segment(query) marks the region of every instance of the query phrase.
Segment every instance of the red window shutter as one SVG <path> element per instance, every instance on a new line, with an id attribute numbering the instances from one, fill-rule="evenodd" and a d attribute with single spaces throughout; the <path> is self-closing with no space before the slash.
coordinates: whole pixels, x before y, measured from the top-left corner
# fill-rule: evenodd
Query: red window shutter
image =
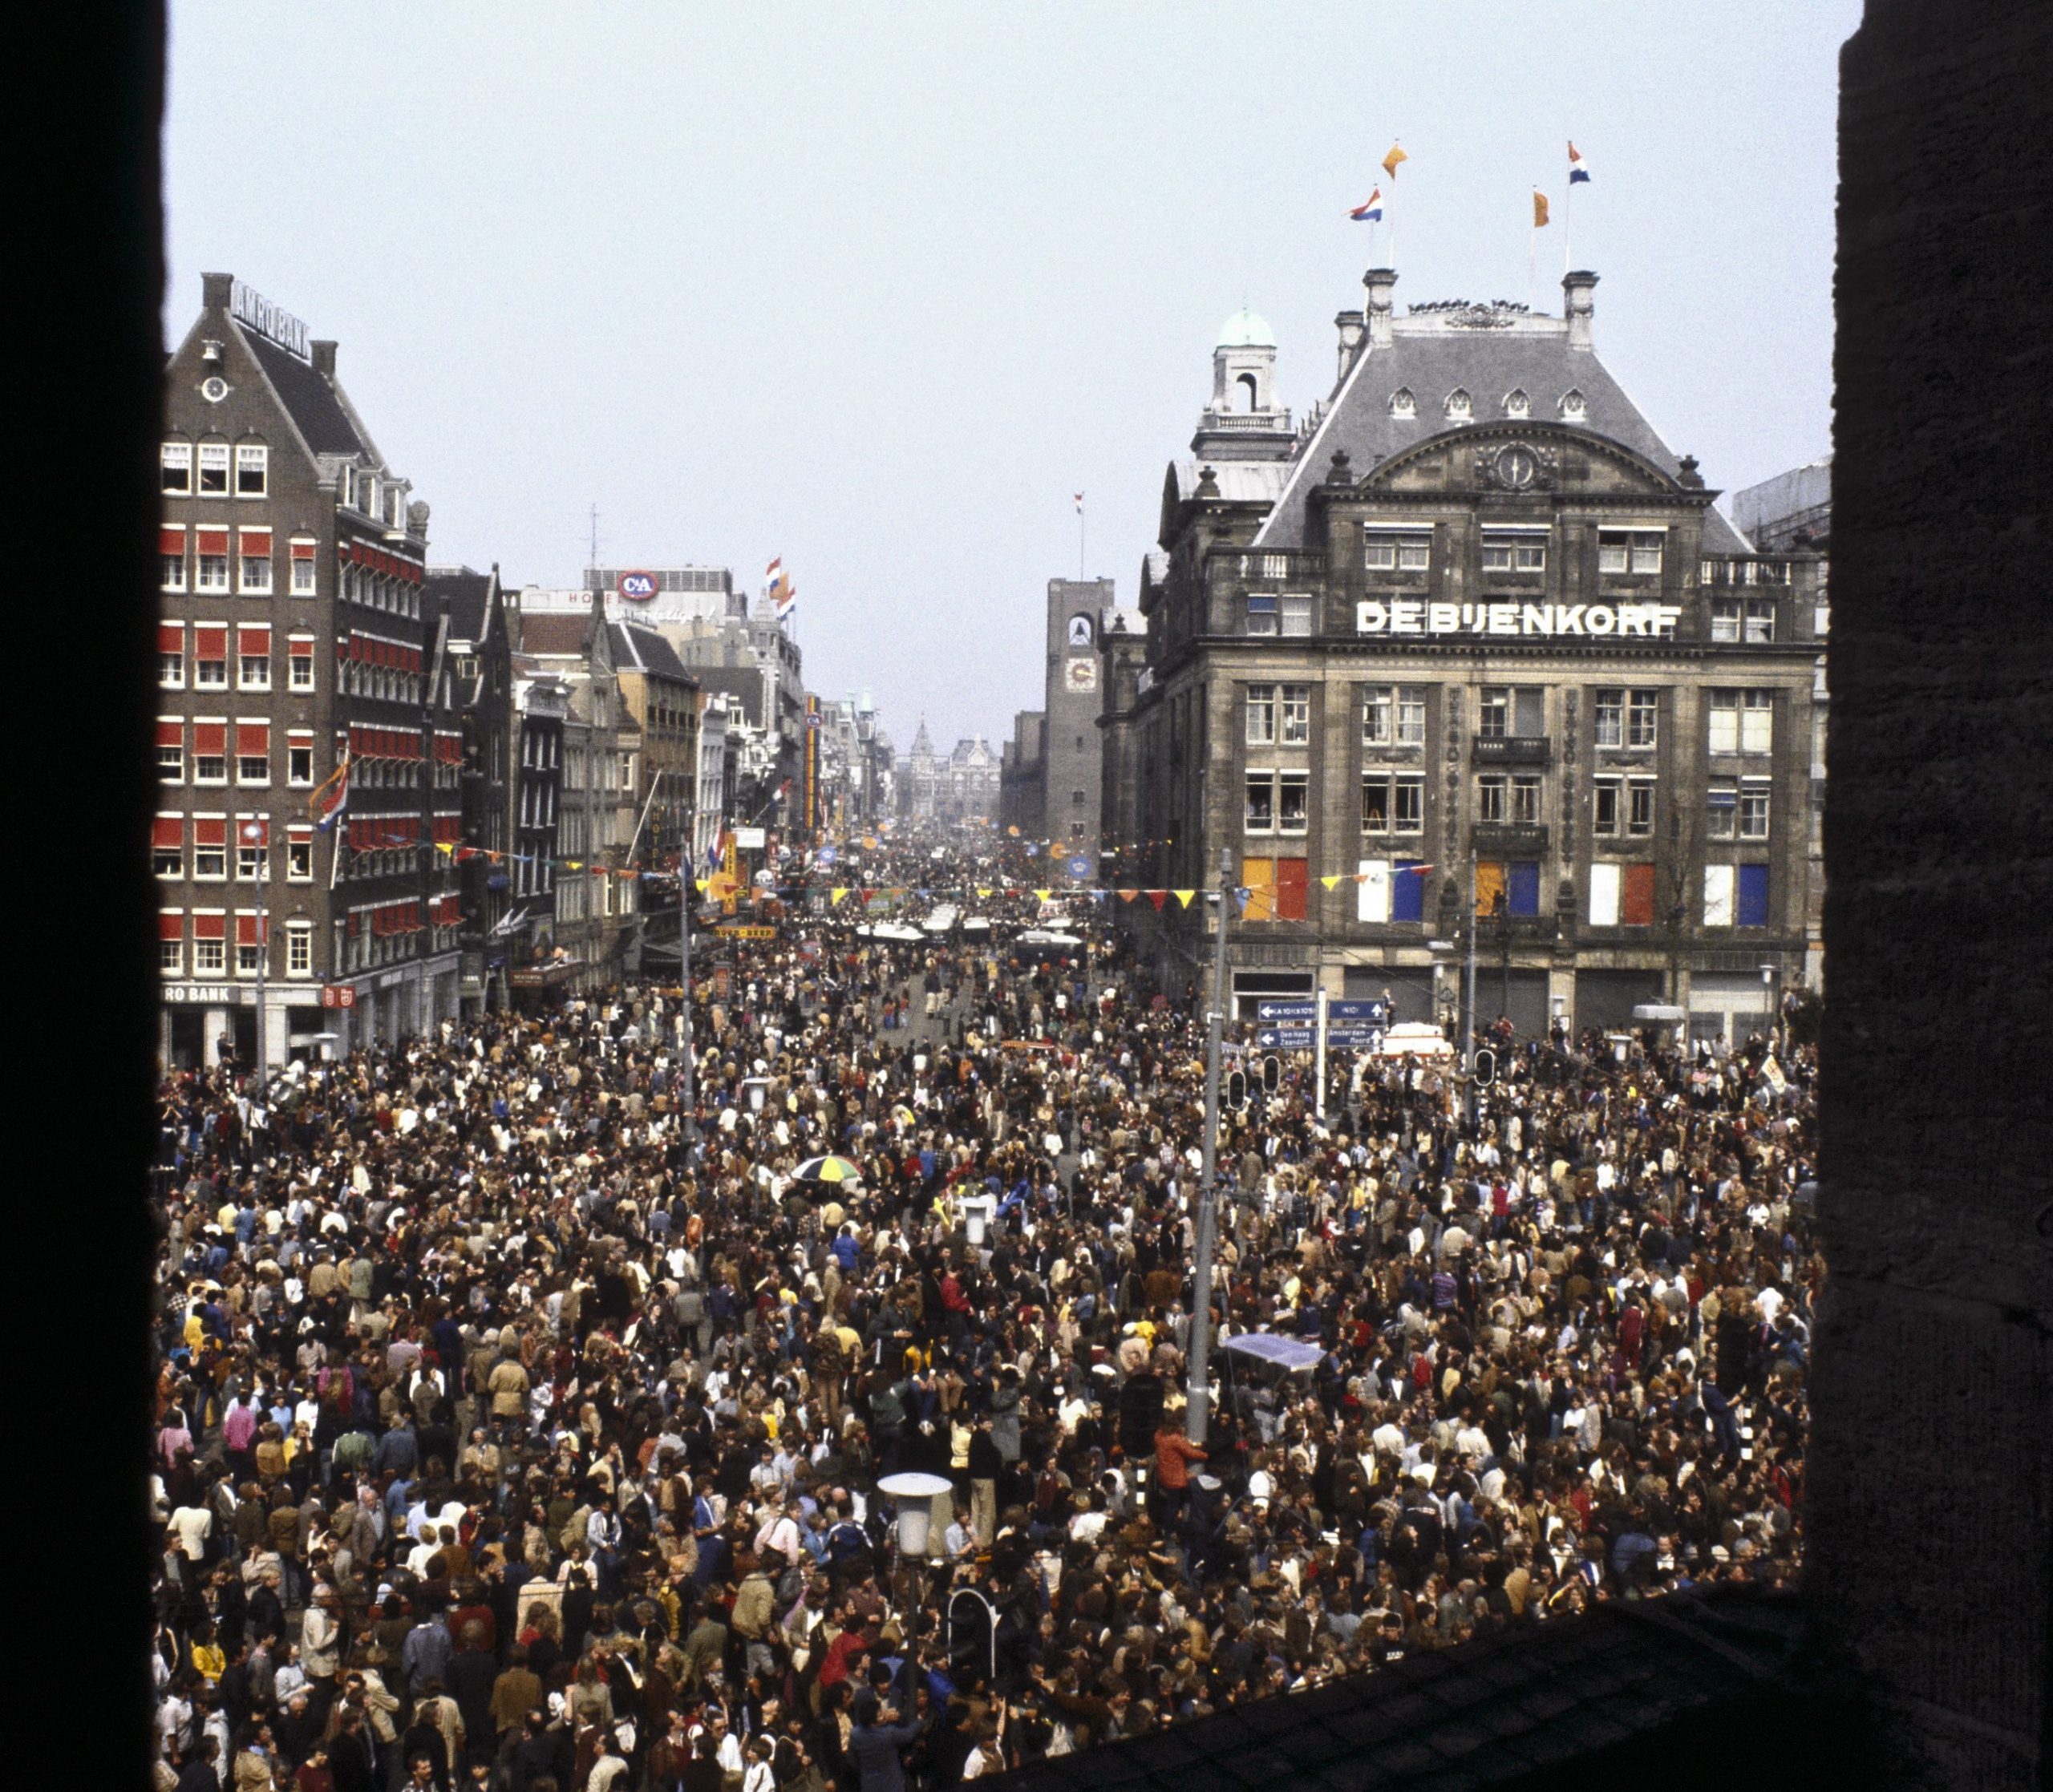
<path id="1" fill-rule="evenodd" d="M 356 912 L 352 911 L 346 917 L 346 937 L 355 938 L 359 933 L 360 916 Z"/>
<path id="2" fill-rule="evenodd" d="M 244 657 L 268 657 L 271 651 L 271 627 L 267 624 L 245 625 L 238 626 L 238 653 Z"/>
<path id="3" fill-rule="evenodd" d="M 294 746 L 303 746 L 310 748 L 314 740 L 314 732 L 310 730 L 288 729 L 287 734 L 288 743 Z"/>
<path id="4" fill-rule="evenodd" d="M 155 847 L 164 849 L 178 848 L 183 845 L 184 818 L 181 815 L 160 815 L 153 819 L 152 843 Z"/>
<path id="5" fill-rule="evenodd" d="M 192 916 L 192 936 L 196 940 L 225 940 L 226 934 L 225 915 L 219 912 L 196 912 Z"/>
<path id="6" fill-rule="evenodd" d="M 296 843 L 310 843 L 314 831 L 310 824 L 288 825 L 286 831 L 289 840 Z"/>
<path id="7" fill-rule="evenodd" d="M 184 742 L 184 725 L 181 721 L 172 719 L 160 719 L 156 726 L 156 741 L 159 747 L 182 747 Z"/>
<path id="8" fill-rule="evenodd" d="M 273 532 L 269 528 L 246 528 L 240 529 L 241 554 L 245 557 L 269 557 L 273 550 Z"/>
<path id="9" fill-rule="evenodd" d="M 195 627 L 195 656 L 200 660 L 225 660 L 227 656 L 228 629 L 225 626 L 200 625 Z"/>
<path id="10" fill-rule="evenodd" d="M 1652 925 L 1654 917 L 1655 893 L 1654 866 L 1650 863 L 1627 864 L 1624 868 L 1620 916 L 1622 925 Z"/>
<path id="11" fill-rule="evenodd" d="M 237 935 L 238 946 L 256 946 L 263 943 L 264 923 L 268 918 L 249 912 L 238 912 L 237 918 Z"/>
<path id="12" fill-rule="evenodd" d="M 229 532 L 225 528 L 200 528 L 196 531 L 197 552 L 202 555 L 225 556 L 229 550 Z"/>
<path id="13" fill-rule="evenodd" d="M 160 941 L 169 943 L 181 943 L 184 933 L 184 918 L 182 910 L 160 911 Z"/>
<path id="14" fill-rule="evenodd" d="M 310 540 L 294 540 L 290 544 L 290 558 L 296 561 L 311 560 L 315 557 L 317 544 Z"/>
<path id="15" fill-rule="evenodd" d="M 159 653 L 167 654 L 182 654 L 184 649 L 184 626 L 180 623 L 160 621 Z"/>
<path id="16" fill-rule="evenodd" d="M 194 837 L 196 844 L 202 847 L 225 847 L 227 841 L 228 823 L 225 817 L 196 817 L 193 819 Z"/>
<path id="17" fill-rule="evenodd" d="M 269 728 L 266 722 L 238 722 L 236 725 L 237 757 L 268 757 L 269 750 Z"/>
<path id="18" fill-rule="evenodd" d="M 193 726 L 193 750 L 196 757 L 225 757 L 226 750 L 226 724 L 219 722 L 196 722 Z"/>
<path id="19" fill-rule="evenodd" d="M 1302 858 L 1278 859 L 1276 866 L 1276 890 L 1277 917 L 1281 920 L 1303 920 L 1307 916 L 1308 860 Z"/>
<path id="20" fill-rule="evenodd" d="M 183 526 L 162 525 L 160 532 L 160 551 L 162 555 L 168 556 L 182 556 L 184 551 L 184 530 Z"/>

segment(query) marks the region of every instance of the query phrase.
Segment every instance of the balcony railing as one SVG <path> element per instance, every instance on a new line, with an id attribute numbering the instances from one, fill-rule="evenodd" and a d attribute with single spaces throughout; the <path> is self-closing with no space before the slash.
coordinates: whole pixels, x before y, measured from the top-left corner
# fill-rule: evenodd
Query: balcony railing
<path id="1" fill-rule="evenodd" d="M 1700 565 L 1700 579 L 1707 585 L 1735 586 L 1788 586 L 1792 583 L 1791 563 L 1788 559 L 1763 556 L 1719 556 L 1703 558 Z"/>
<path id="2" fill-rule="evenodd" d="M 1472 761 L 1476 766 L 1545 766 L 1551 762 L 1551 738 L 1545 736 L 1478 735 L 1472 738 Z"/>

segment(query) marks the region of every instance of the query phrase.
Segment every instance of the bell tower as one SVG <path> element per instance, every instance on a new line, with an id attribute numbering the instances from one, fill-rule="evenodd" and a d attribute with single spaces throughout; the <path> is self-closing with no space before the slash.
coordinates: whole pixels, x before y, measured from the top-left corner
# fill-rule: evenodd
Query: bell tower
<path id="1" fill-rule="evenodd" d="M 1273 333 L 1265 321 L 1245 306 L 1223 326 L 1213 353 L 1213 388 L 1192 442 L 1193 451 L 1203 460 L 1282 459 L 1291 451 L 1296 439 L 1290 411 L 1277 402 L 1274 386 L 1276 346 Z"/>

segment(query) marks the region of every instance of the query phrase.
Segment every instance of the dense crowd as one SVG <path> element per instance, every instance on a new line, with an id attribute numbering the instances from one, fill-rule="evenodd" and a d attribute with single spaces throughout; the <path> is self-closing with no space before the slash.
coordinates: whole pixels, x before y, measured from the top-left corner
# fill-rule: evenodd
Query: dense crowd
<path id="1" fill-rule="evenodd" d="M 685 1030 L 679 991 L 631 986 L 531 1017 L 501 1015 L 294 1071 L 269 1090 L 228 1067 L 172 1075 L 164 1086 L 156 1450 L 158 1778 L 165 1792 L 490 1786 L 508 1792 L 923 1792 L 1606 1601 L 1725 1582 L 1784 1584 L 1800 1561 L 1807 1325 L 1821 1269 L 1804 1216 L 1812 1112 L 1809 1054 L 1759 1039 L 1733 1053 L 1565 1039 L 1511 1045 L 1473 1123 L 1445 1066 L 1334 1055 L 1324 1123 L 1303 1062 L 1225 1123 L 1216 1318 L 1224 1335 L 1269 1333 L 1310 1349 L 1216 1350 L 1203 1445 L 1187 1442 L 1185 1400 L 1204 1080 L 1202 1017 L 1156 993 L 1100 934 L 1069 958 L 964 942 L 865 943 L 832 916 L 770 943 L 723 944 Z M 912 1470 L 950 1483 L 917 1555 L 879 1479 Z M 800 1179 L 804 1160 L 845 1156 L 860 1181 Z"/>

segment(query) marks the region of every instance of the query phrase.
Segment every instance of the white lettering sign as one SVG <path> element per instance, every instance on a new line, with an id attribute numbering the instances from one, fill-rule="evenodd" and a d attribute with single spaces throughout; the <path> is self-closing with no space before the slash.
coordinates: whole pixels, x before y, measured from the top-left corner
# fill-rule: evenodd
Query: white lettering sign
<path id="1" fill-rule="evenodd" d="M 306 324 L 238 280 L 233 282 L 231 291 L 231 313 L 236 318 L 304 361 L 310 358 L 308 331 Z"/>
<path id="2" fill-rule="evenodd" d="M 1681 606 L 1658 603 L 1581 605 L 1494 601 L 1483 604 L 1371 599 L 1357 604 L 1357 626 L 1359 633 L 1415 636 L 1480 635 L 1497 637 L 1630 636 L 1670 637 L 1681 614 Z"/>

